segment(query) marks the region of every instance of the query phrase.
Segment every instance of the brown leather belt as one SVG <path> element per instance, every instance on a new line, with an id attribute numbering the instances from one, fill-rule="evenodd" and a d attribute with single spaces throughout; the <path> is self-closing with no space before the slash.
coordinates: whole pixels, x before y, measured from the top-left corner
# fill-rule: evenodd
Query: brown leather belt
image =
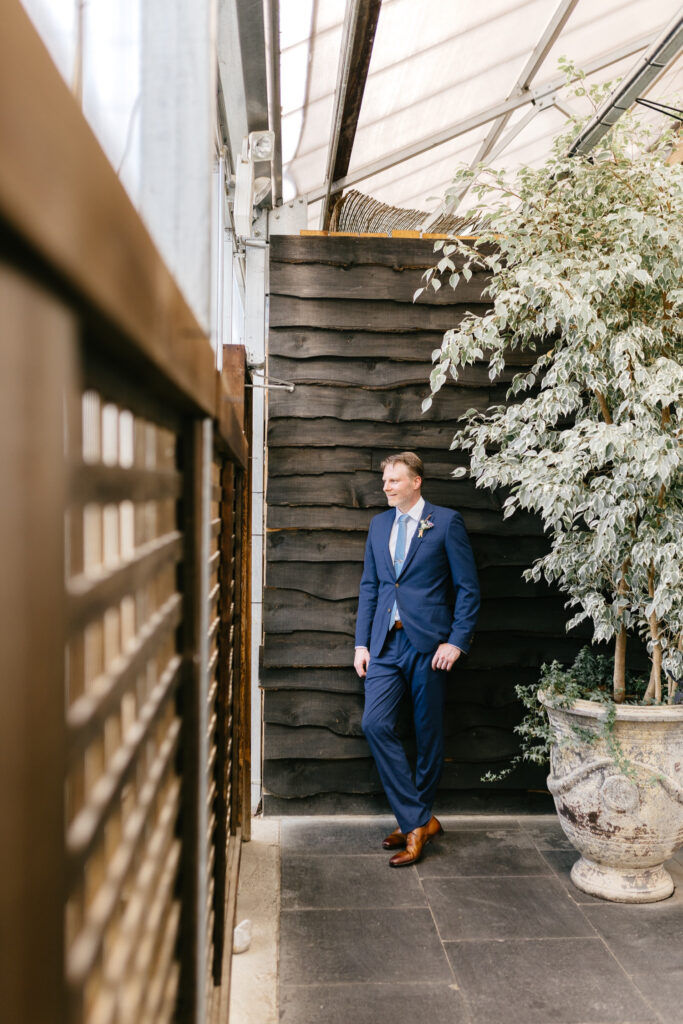
<path id="1" fill-rule="evenodd" d="M 397 619 L 394 624 L 394 628 L 398 630 L 403 629 L 403 624 L 401 620 Z"/>

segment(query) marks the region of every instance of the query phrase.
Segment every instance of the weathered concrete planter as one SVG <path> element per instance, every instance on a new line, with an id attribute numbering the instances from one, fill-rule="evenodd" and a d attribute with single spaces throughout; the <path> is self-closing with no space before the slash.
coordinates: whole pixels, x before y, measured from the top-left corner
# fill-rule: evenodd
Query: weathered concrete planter
<path id="1" fill-rule="evenodd" d="M 674 883 L 663 865 L 683 843 L 683 707 L 618 706 L 614 734 L 634 772 L 632 778 L 622 772 L 603 737 L 590 744 L 574 734 L 571 724 L 598 734 L 606 710 L 596 703 L 579 699 L 569 710 L 546 706 L 557 741 L 551 751 L 551 771 L 548 782 L 563 830 L 582 855 L 572 868 L 572 880 L 580 890 L 613 901 L 634 903 L 655 902 L 673 894 Z"/>

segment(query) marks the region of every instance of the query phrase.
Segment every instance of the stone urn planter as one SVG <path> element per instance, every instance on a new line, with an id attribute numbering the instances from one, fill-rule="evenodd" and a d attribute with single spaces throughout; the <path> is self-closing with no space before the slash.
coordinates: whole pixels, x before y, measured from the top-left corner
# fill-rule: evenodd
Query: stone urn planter
<path id="1" fill-rule="evenodd" d="M 612 901 L 631 903 L 653 902 L 667 898 L 674 892 L 673 880 L 663 865 L 683 843 L 683 706 L 617 706 L 613 735 L 620 747 L 625 763 L 618 764 L 604 734 L 605 707 L 587 700 L 577 700 L 568 708 L 558 708 L 539 694 L 548 714 L 555 741 L 551 749 L 551 771 L 547 781 L 564 832 L 581 855 L 571 871 L 572 882 L 582 891 Z M 584 739 L 575 733 L 576 727 L 594 734 L 595 740 Z"/>

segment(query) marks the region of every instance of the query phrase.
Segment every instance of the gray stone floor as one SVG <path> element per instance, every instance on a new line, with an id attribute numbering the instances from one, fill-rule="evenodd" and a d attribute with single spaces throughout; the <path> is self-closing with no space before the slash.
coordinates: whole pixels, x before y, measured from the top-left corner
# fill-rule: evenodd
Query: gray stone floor
<path id="1" fill-rule="evenodd" d="M 391 870 L 380 838 L 395 825 L 387 818 L 283 818 L 280 822 L 281 858 L 279 992 L 280 1024 L 375 1024 L 400 1019 L 458 1024 L 675 1024 L 683 1022 L 683 854 L 669 865 L 679 888 L 673 897 L 656 905 L 632 906 L 610 904 L 581 893 L 571 883 L 568 872 L 576 856 L 553 816 L 442 818 L 447 834 L 429 847 L 423 861 L 415 867 Z"/>

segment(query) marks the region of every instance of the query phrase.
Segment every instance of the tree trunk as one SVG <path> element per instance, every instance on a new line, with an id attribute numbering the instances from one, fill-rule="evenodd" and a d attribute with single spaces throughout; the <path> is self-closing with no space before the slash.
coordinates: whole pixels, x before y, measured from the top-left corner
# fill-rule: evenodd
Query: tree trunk
<path id="1" fill-rule="evenodd" d="M 625 678 L 627 631 L 622 621 L 616 636 L 614 660 L 613 691 L 613 698 L 616 703 L 622 703 L 625 698 Z M 626 559 L 622 565 L 621 576 L 618 587 L 618 593 L 620 597 L 627 593 L 626 574 L 630 564 L 630 559 Z M 619 613 L 619 618 L 623 620 L 623 608 Z"/>
<path id="2" fill-rule="evenodd" d="M 648 619 L 651 637 L 653 644 L 651 673 L 645 699 L 652 699 L 661 703 L 662 695 L 661 676 L 662 650 L 659 638 L 659 625 L 654 608 Z M 650 598 L 653 599 L 655 590 L 654 582 L 654 567 L 651 563 L 648 578 L 648 589 Z"/>
<path id="3" fill-rule="evenodd" d="M 668 676 L 668 703 L 673 704 L 675 695 L 677 690 L 681 689 L 682 679 L 674 680 L 670 674 Z M 683 652 L 683 632 L 679 635 L 677 647 L 679 652 Z"/>
<path id="4" fill-rule="evenodd" d="M 625 698 L 625 677 L 627 631 L 624 625 L 622 625 L 616 637 L 614 660 L 613 691 L 613 698 L 616 703 L 622 703 Z"/>

